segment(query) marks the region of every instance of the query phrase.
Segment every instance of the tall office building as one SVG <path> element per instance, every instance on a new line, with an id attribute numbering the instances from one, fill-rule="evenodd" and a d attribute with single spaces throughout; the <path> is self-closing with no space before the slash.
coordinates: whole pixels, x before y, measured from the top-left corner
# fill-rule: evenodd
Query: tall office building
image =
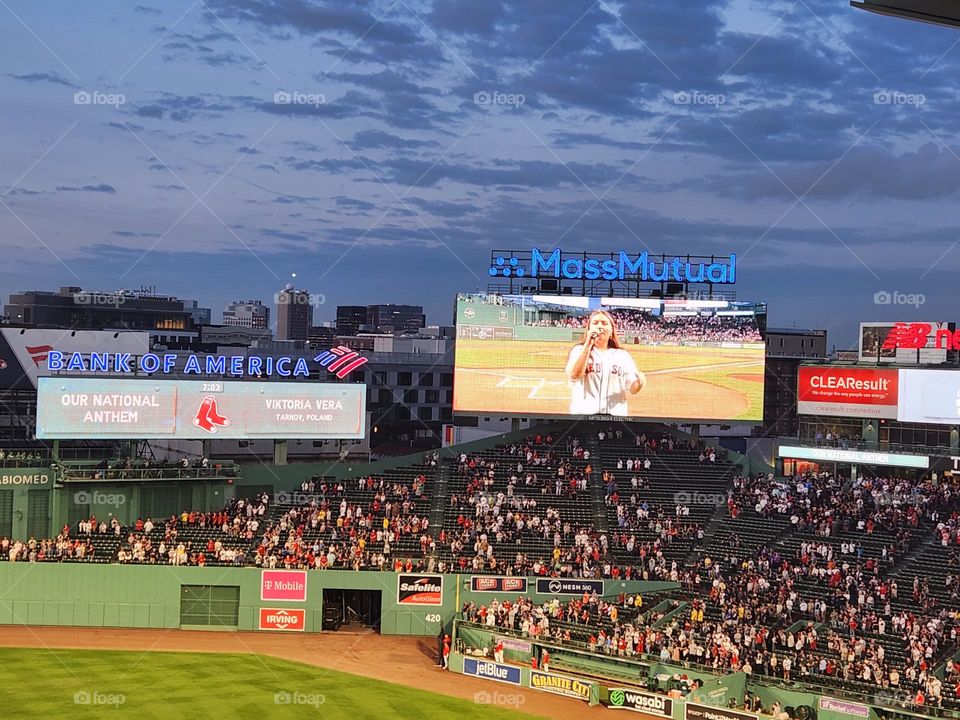
<path id="1" fill-rule="evenodd" d="M 242 300 L 228 304 L 223 313 L 223 325 L 230 326 L 263 329 L 269 328 L 270 322 L 270 308 L 258 300 Z"/>
<path id="2" fill-rule="evenodd" d="M 372 331 L 377 333 L 394 334 L 417 333 L 426 324 L 422 306 L 380 304 L 367 306 L 367 325 L 371 327 Z"/>
<path id="3" fill-rule="evenodd" d="M 3 312 L 7 322 L 17 324 L 78 329 L 116 329 L 158 331 L 191 331 L 205 318 L 209 322 L 209 310 L 197 307 L 196 301 L 187 301 L 171 296 L 158 294 L 151 288 L 105 292 L 89 292 L 77 287 L 61 287 L 58 293 L 37 290 L 11 294 Z"/>
<path id="4" fill-rule="evenodd" d="M 343 335 L 355 335 L 360 332 L 361 326 L 367 325 L 367 306 L 342 305 L 337 307 L 336 314 L 336 329 L 338 334 Z"/>
<path id="5" fill-rule="evenodd" d="M 309 292 L 305 290 L 298 290 L 289 286 L 276 294 L 277 323 L 276 340 L 295 340 L 308 341 L 310 329 L 313 325 L 313 309 L 312 298 Z"/>

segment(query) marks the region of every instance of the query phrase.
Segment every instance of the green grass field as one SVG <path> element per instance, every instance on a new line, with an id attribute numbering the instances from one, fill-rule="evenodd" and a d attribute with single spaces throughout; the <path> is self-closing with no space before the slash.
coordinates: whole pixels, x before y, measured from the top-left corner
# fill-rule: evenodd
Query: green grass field
<path id="1" fill-rule="evenodd" d="M 262 655 L 60 650 L 0 648 L 4 679 L 0 686 L 0 717 L 16 720 L 111 718 L 136 718 L 140 720 L 171 720 L 175 718 L 221 718 L 263 720 L 277 718 L 370 719 L 414 718 L 418 720 L 439 720 L 453 717 L 463 720 L 477 718 L 523 720 L 534 716 L 406 687 Z M 425 677 L 410 677 L 411 684 L 424 685 Z"/>

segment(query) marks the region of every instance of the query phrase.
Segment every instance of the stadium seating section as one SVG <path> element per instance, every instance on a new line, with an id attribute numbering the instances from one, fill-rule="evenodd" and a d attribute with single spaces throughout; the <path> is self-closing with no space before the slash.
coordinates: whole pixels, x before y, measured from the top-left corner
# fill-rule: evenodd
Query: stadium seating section
<path id="1" fill-rule="evenodd" d="M 673 662 L 697 662 L 715 669 L 749 668 L 752 672 L 912 701 L 920 689 L 927 704 L 958 709 L 960 608 L 960 491 L 949 477 L 937 483 L 876 478 L 842 481 L 828 476 L 787 478 L 743 477 L 722 451 L 665 435 L 663 428 L 580 424 L 575 431 L 552 429 L 518 442 L 464 454 L 428 456 L 423 462 L 362 479 L 305 478 L 300 489 L 236 501 L 219 513 L 190 513 L 152 520 L 153 527 L 122 527 L 96 520 L 66 528 L 55 539 L 0 542 L 1 557 L 21 561 L 163 563 L 394 570 L 400 567 L 453 572 L 675 580 L 680 589 L 650 598 L 582 598 L 537 608 L 528 602 L 463 608 L 466 619 L 587 646 L 597 652 L 624 655 L 646 653 Z"/>

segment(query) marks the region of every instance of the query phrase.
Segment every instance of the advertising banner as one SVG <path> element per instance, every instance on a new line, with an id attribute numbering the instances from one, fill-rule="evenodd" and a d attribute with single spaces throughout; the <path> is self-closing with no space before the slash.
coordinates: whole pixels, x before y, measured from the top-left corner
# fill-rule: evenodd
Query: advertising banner
<path id="1" fill-rule="evenodd" d="M 411 606 L 438 606 L 442 605 L 443 596 L 442 592 L 443 584 L 443 576 L 434 574 L 421 575 L 409 574 L 398 574 L 398 586 L 397 601 L 400 605 Z"/>
<path id="2" fill-rule="evenodd" d="M 844 714 L 866 719 L 870 717 L 870 707 L 859 703 L 838 700 L 827 697 L 820 697 L 818 703 L 819 709 L 825 711 Z"/>
<path id="3" fill-rule="evenodd" d="M 684 716 L 685 720 L 759 720 L 759 716 L 756 714 L 717 707 L 688 702 L 685 706 L 685 712 Z"/>
<path id="4" fill-rule="evenodd" d="M 301 632 L 305 630 L 305 609 L 260 608 L 259 613 L 259 621 L 258 628 L 261 630 L 284 631 L 296 631 Z"/>
<path id="5" fill-rule="evenodd" d="M 604 587 L 603 580 L 588 580 L 572 579 L 550 578 L 538 578 L 537 583 L 536 592 L 540 594 L 546 594 L 559 595 L 563 594 L 572 595 L 581 595 L 585 593 L 603 595 Z"/>
<path id="6" fill-rule="evenodd" d="M 663 695 L 641 692 L 631 688 L 609 688 L 606 706 L 612 709 L 626 709 L 666 718 L 673 718 L 673 700 Z"/>
<path id="7" fill-rule="evenodd" d="M 463 662 L 463 674 L 494 680 L 501 682 L 517 685 L 521 685 L 521 672 L 519 667 L 468 657 L 464 657 Z"/>
<path id="8" fill-rule="evenodd" d="M 899 381 L 897 369 L 860 368 L 837 366 L 800 366 L 798 376 L 798 414 L 895 419 L 897 415 Z"/>
<path id="9" fill-rule="evenodd" d="M 362 439 L 365 434 L 365 410 L 366 388 L 364 384 L 339 383 L 170 380 L 74 377 L 45 377 L 39 379 L 37 409 L 37 437 L 43 439 L 240 439 L 263 438 L 286 439 Z"/>
<path id="10" fill-rule="evenodd" d="M 782 458 L 873 465 L 881 465 L 925 469 L 929 468 L 930 460 L 928 456 L 910 455 L 871 451 L 847 450 L 819 447 L 783 446 L 778 447 L 778 456 Z"/>
<path id="11" fill-rule="evenodd" d="M 274 601 L 305 602 L 307 597 L 307 571 L 291 570 L 261 570 L 261 600 Z"/>
<path id="12" fill-rule="evenodd" d="M 536 689 L 582 700 L 589 702 L 592 684 L 576 678 L 548 673 L 537 670 L 531 670 L 530 681 L 530 687 Z"/>
<path id="13" fill-rule="evenodd" d="M 960 371 L 924 369 L 901 369 L 900 374 L 900 383 L 901 389 L 898 410 L 898 420 L 906 422 L 930 423 L 955 425 L 960 424 Z"/>
<path id="14" fill-rule="evenodd" d="M 860 324 L 859 350 L 859 361 L 864 363 L 893 364 L 938 364 L 946 361 L 948 349 L 952 349 L 953 341 L 952 323 L 925 321 L 923 322 L 866 322 Z"/>
<path id="15" fill-rule="evenodd" d="M 499 576 L 471 576 L 471 588 L 473 592 L 513 593 L 527 593 L 527 579 L 521 577 Z"/>
<path id="16" fill-rule="evenodd" d="M 503 643 L 505 650 L 511 650 L 516 652 L 530 654 L 533 648 L 532 643 L 512 637 L 502 636 L 496 636 L 494 641 Z"/>
<path id="17" fill-rule="evenodd" d="M 16 486 L 26 486 L 32 489 L 52 489 L 51 472 L 48 468 L 4 468 L 0 470 L 0 488 Z"/>
<path id="18" fill-rule="evenodd" d="M 102 351 L 128 354 L 135 357 L 150 352 L 150 335 L 146 332 L 126 332 L 56 329 L 3 328 L 0 332 L 0 389 L 31 389 L 37 387 L 38 376 L 47 374 L 47 357 L 52 350 L 67 353 L 86 353 Z"/>

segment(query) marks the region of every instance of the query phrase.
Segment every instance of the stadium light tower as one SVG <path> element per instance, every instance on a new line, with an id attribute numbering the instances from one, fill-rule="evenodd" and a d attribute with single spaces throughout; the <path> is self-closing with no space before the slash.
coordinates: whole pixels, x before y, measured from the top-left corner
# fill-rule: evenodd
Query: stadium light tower
<path id="1" fill-rule="evenodd" d="M 851 0 L 850 4 L 854 7 L 876 13 L 950 27 L 960 27 L 960 4 L 953 0 Z"/>

